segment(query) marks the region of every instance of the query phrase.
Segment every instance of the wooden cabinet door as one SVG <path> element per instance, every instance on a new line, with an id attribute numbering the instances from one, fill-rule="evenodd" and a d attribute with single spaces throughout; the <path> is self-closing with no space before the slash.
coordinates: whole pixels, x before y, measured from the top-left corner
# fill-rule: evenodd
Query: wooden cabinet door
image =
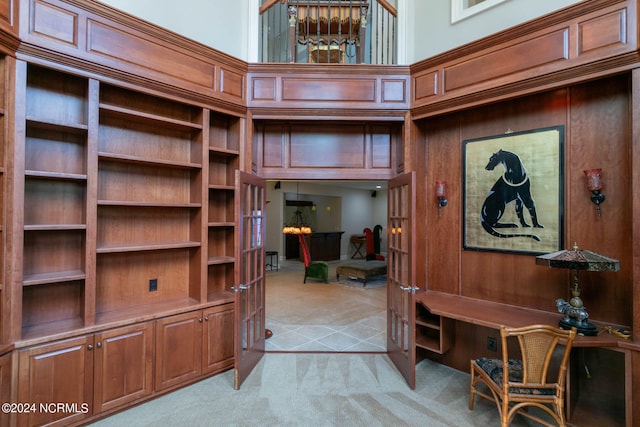
<path id="1" fill-rule="evenodd" d="M 0 357 L 0 402 L 2 403 L 11 402 L 11 380 L 12 354 L 10 352 Z M 2 411 L 0 414 L 0 425 L 2 426 L 9 425 L 9 413 Z"/>
<path id="2" fill-rule="evenodd" d="M 155 368 L 155 390 L 162 390 L 193 379 L 201 375 L 202 371 L 202 310 L 168 317 L 156 321 L 156 331 L 155 335 L 156 343 Z"/>
<path id="3" fill-rule="evenodd" d="M 24 413 L 17 416 L 18 426 L 53 425 L 67 425 L 73 422 L 77 422 L 91 414 L 93 368 L 93 336 L 85 336 L 26 349 L 19 352 L 18 402 L 35 404 L 34 412 Z M 51 406 L 64 403 L 64 407 Z"/>
<path id="4" fill-rule="evenodd" d="M 205 373 L 219 372 L 233 366 L 234 346 L 234 337 L 233 333 L 234 329 L 234 312 L 232 303 L 210 308 L 204 312 L 203 347 L 203 359 L 205 363 L 203 368 Z"/>
<path id="5" fill-rule="evenodd" d="M 94 365 L 94 414 L 114 408 L 151 394 L 153 387 L 153 322 L 147 322 L 95 334 Z"/>

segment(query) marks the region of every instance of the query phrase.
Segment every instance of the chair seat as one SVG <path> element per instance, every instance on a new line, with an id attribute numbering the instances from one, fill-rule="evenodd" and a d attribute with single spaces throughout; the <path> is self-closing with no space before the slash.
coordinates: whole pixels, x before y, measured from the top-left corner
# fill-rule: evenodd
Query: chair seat
<path id="1" fill-rule="evenodd" d="M 475 360 L 478 365 L 489 377 L 495 383 L 501 388 L 504 377 L 502 370 L 502 359 L 491 358 L 487 357 L 483 357 Z M 508 392 L 519 394 L 555 395 L 556 391 L 555 387 L 541 388 L 536 388 L 534 389 L 522 387 L 510 387 Z M 509 359 L 509 383 L 518 383 L 522 382 L 522 360 L 514 359 Z"/>

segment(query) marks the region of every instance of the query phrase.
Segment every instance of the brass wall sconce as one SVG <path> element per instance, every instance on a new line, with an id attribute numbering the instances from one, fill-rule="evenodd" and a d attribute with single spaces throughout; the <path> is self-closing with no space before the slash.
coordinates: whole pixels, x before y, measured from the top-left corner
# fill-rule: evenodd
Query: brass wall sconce
<path id="1" fill-rule="evenodd" d="M 603 193 L 601 193 L 603 186 L 601 177 L 602 169 L 589 169 L 583 171 L 585 175 L 587 188 L 592 193 L 591 197 L 591 201 L 596 205 L 597 216 L 600 217 L 601 213 L 600 204 L 605 201 L 605 197 Z"/>
<path id="2" fill-rule="evenodd" d="M 435 186 L 435 191 L 438 202 L 438 205 L 439 215 L 440 213 L 441 208 L 446 206 L 448 202 L 446 198 L 446 181 L 436 181 Z"/>

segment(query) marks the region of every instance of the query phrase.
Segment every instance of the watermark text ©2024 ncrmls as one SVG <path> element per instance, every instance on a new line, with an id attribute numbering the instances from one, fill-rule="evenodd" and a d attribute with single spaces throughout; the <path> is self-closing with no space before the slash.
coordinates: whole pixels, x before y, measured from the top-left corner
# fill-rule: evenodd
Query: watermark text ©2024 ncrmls
<path id="1" fill-rule="evenodd" d="M 49 414 L 64 413 L 70 414 L 77 413 L 89 413 L 89 404 L 85 402 L 81 403 L 55 402 L 48 402 L 44 403 L 3 403 L 1 406 L 2 413 L 17 413 L 21 414 L 26 413 L 51 413 Z"/>

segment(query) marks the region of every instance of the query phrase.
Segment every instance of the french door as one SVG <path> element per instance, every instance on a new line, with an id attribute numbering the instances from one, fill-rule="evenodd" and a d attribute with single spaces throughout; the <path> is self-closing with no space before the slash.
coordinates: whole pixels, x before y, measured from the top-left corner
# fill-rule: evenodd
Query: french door
<path id="1" fill-rule="evenodd" d="M 415 184 L 415 174 L 411 172 L 392 179 L 388 184 L 388 222 L 387 231 L 388 235 L 387 286 L 387 354 L 404 377 L 411 388 L 415 389 L 415 306 L 413 297 L 417 289 L 415 285 L 415 267 L 412 259 L 414 252 L 414 240 Z"/>
<path id="2" fill-rule="evenodd" d="M 237 285 L 232 288 L 235 294 L 234 345 L 234 388 L 238 389 L 264 354 L 265 344 L 265 254 L 264 246 L 265 232 L 265 180 L 237 170 L 236 175 L 236 201 L 237 227 L 239 234 L 239 243 L 236 255 L 239 264 L 236 269 L 237 275 L 235 282 Z"/>

